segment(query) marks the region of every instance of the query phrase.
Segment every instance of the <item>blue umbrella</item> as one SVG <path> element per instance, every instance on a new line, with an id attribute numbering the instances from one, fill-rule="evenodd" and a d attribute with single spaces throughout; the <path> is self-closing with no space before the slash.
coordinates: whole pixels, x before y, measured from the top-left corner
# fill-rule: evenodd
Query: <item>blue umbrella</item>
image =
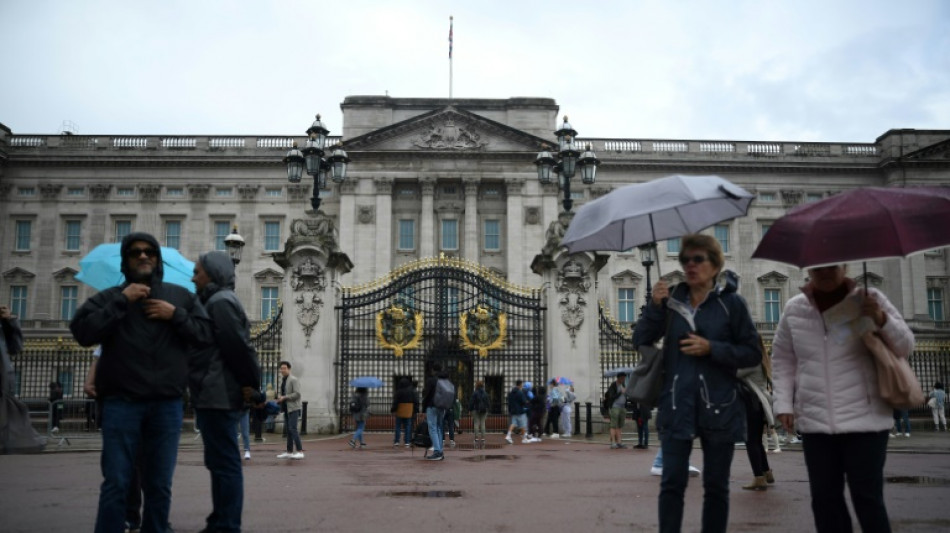
<path id="1" fill-rule="evenodd" d="M 558 381 L 557 381 L 559 385 L 574 385 L 573 381 L 566 377 L 558 377 Z"/>
<path id="2" fill-rule="evenodd" d="M 361 388 L 378 388 L 383 386 L 383 381 L 376 377 L 370 376 L 361 376 L 357 377 L 350 381 L 350 386 Z"/>
<path id="3" fill-rule="evenodd" d="M 120 285 L 126 280 L 121 271 L 121 243 L 105 243 L 97 246 L 79 261 L 80 272 L 76 275 L 76 279 L 100 291 L 112 287 Z M 161 252 L 163 264 L 163 282 L 180 285 L 192 292 L 196 290 L 194 284 L 190 281 L 193 275 L 194 263 L 186 259 L 175 248 L 161 247 Z"/>

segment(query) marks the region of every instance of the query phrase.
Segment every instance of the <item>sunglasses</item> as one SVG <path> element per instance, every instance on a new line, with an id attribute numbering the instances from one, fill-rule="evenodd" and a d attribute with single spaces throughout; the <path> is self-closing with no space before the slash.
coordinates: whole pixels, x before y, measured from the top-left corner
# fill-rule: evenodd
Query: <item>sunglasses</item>
<path id="1" fill-rule="evenodd" d="M 139 258 L 143 253 L 149 258 L 153 258 L 157 257 L 158 253 L 157 249 L 151 248 L 130 248 L 126 253 L 126 257 L 131 258 Z"/>
<path id="2" fill-rule="evenodd" d="M 698 254 L 691 256 L 680 256 L 679 259 L 680 264 L 684 266 L 687 265 L 691 262 L 697 265 L 701 264 L 708 260 L 708 256 Z"/>

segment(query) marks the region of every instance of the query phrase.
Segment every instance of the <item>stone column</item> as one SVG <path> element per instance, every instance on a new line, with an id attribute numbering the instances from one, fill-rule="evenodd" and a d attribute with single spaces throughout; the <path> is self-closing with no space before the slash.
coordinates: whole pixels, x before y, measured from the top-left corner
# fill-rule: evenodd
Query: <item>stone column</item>
<path id="1" fill-rule="evenodd" d="M 508 280 L 516 284 L 523 285 L 527 284 L 525 269 L 526 259 L 524 236 L 523 203 L 522 191 L 525 180 L 521 178 L 515 178 L 507 181 L 507 192 L 506 196 L 507 202 L 507 213 L 506 217 L 507 229 L 507 242 L 505 246 L 507 261 Z"/>
<path id="2" fill-rule="evenodd" d="M 335 309 L 337 293 L 335 286 L 340 276 L 350 271 L 353 266 L 348 257 L 339 250 L 337 231 L 331 218 L 319 211 L 312 217 L 291 222 L 291 232 L 283 250 L 274 254 L 275 262 L 285 270 L 283 291 L 284 299 L 282 345 L 283 358 L 292 364 L 292 373 L 300 380 L 302 400 L 308 402 L 307 421 L 309 432 L 334 433 L 338 431 L 338 415 L 334 403 L 336 392 L 334 361 L 338 350 L 337 319 Z"/>
<path id="3" fill-rule="evenodd" d="M 359 187 L 359 179 L 351 177 L 339 185 L 340 203 L 339 224 L 341 241 L 340 245 L 342 249 L 353 250 L 357 250 L 356 241 L 356 230 L 355 226 L 357 221 L 355 202 L 356 198 L 355 194 Z"/>
<path id="4" fill-rule="evenodd" d="M 434 234 L 435 236 L 434 227 L 435 222 L 434 211 L 434 190 L 437 179 L 430 177 L 424 177 L 419 180 L 422 191 L 421 206 L 419 256 L 420 258 L 435 257 L 434 247 L 435 243 Z"/>
<path id="5" fill-rule="evenodd" d="M 479 237 L 478 230 L 477 198 L 479 180 L 476 178 L 463 178 L 464 191 L 465 195 L 464 220 L 464 237 L 463 256 L 466 260 L 477 263 L 479 258 L 478 237 Z"/>
<path id="6" fill-rule="evenodd" d="M 375 219 L 377 240 L 375 242 L 375 267 L 372 276 L 359 278 L 365 282 L 379 277 L 391 270 L 392 262 L 392 245 L 393 241 L 392 216 L 392 205 L 393 179 L 388 177 L 379 177 L 374 179 L 376 192 L 376 208 Z"/>

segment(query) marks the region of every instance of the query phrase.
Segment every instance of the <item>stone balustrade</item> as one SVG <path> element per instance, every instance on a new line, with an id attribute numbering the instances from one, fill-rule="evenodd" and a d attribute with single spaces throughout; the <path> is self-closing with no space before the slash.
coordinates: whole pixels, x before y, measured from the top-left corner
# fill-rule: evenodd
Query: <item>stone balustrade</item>
<path id="1" fill-rule="evenodd" d="M 302 147 L 306 141 L 306 137 L 278 136 L 99 136 L 70 135 L 11 135 L 8 144 L 11 150 L 28 150 L 45 149 L 67 151 L 105 150 L 112 149 L 122 151 L 147 150 L 190 151 L 253 150 L 289 150 L 295 142 Z M 334 145 L 342 141 L 340 136 L 327 136 L 326 146 L 328 150 Z"/>

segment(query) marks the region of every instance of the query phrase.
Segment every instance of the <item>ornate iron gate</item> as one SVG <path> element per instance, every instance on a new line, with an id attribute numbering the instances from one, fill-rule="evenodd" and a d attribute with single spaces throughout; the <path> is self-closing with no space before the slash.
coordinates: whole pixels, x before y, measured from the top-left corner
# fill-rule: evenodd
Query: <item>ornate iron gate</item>
<path id="1" fill-rule="evenodd" d="M 275 313 L 264 322 L 260 324 L 251 331 L 251 342 L 257 351 L 261 370 L 261 388 L 265 389 L 269 384 L 277 391 L 278 383 L 278 370 L 282 355 L 281 345 L 283 304 L 279 304 Z"/>
<path id="2" fill-rule="evenodd" d="M 544 309 L 539 289 L 513 286 L 485 267 L 459 259 L 441 257 L 421 260 L 400 267 L 386 277 L 366 285 L 343 289 L 337 308 L 339 329 L 338 384 L 337 407 L 340 411 L 340 431 L 352 430 L 352 419 L 344 409 L 353 390 L 349 382 L 357 376 L 376 376 L 384 382 L 383 387 L 370 390 L 370 411 L 377 415 L 389 415 L 394 389 L 401 378 L 409 378 L 420 393 L 432 364 L 438 360 L 449 373 L 463 406 L 467 405 L 476 380 L 484 380 L 491 402 L 490 413 L 505 413 L 505 395 L 517 379 L 540 383 L 546 371 L 543 350 Z M 389 429 L 394 421 L 389 416 L 374 416 L 368 429 Z"/>
<path id="3" fill-rule="evenodd" d="M 599 304 L 599 335 L 601 382 L 601 390 L 598 398 L 602 398 L 610 384 L 615 379 L 604 376 L 605 372 L 611 369 L 623 367 L 634 367 L 639 360 L 639 355 L 633 347 L 632 329 L 623 325 L 612 318 L 609 311 L 602 300 Z"/>

